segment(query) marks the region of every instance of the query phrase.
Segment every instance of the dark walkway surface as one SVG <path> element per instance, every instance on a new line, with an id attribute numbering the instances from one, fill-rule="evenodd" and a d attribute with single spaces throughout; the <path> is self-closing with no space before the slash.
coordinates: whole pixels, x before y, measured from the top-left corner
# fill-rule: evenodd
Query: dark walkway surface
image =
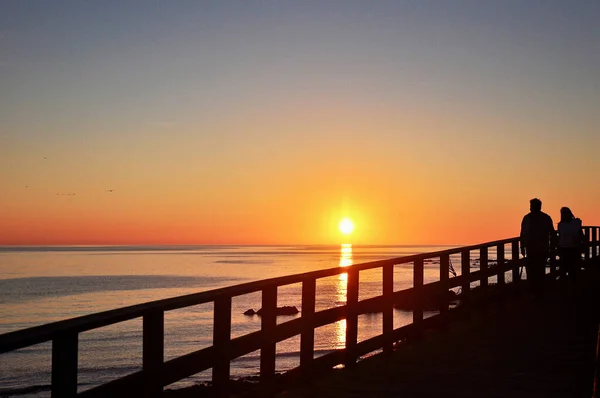
<path id="1" fill-rule="evenodd" d="M 431 332 L 417 342 L 402 345 L 390 356 L 377 355 L 359 362 L 354 369 L 338 370 L 279 394 L 279 397 L 472 397 L 591 397 L 598 327 L 597 319 L 598 300 L 596 278 L 587 277 L 578 287 L 575 294 L 565 295 L 556 281 L 549 285 L 547 300 L 542 306 L 526 292 L 502 302 L 489 303 L 486 308 L 470 309 L 467 318 L 450 325 L 446 331 Z"/>

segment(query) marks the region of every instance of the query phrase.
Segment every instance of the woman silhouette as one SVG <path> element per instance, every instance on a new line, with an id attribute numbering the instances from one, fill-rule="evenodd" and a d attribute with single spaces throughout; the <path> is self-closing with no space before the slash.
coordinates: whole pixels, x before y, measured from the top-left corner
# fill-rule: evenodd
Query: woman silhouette
<path id="1" fill-rule="evenodd" d="M 581 256 L 583 247 L 584 239 L 582 228 L 582 221 L 574 216 L 571 210 L 567 207 L 562 207 L 560 211 L 561 213 L 561 219 L 558 225 L 558 251 L 560 259 L 560 270 L 561 280 L 566 281 L 567 275 L 572 285 L 581 269 Z"/>

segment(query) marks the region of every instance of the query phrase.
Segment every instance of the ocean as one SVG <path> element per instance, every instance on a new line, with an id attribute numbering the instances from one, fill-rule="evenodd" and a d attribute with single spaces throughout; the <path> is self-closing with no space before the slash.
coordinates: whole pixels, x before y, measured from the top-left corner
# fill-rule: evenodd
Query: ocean
<path id="1" fill-rule="evenodd" d="M 347 244 L 339 246 L 108 246 L 0 247 L 0 334 L 101 311 L 268 278 L 446 249 L 449 246 L 352 246 Z M 142 322 L 140 318 L 79 334 L 79 387 L 81 391 L 142 369 Z M 51 359 L 49 342 L 0 355 L 0 396 L 49 397 Z M 165 316 L 165 361 L 212 344 L 213 304 L 209 303 L 167 312 Z M 260 317 L 242 315 L 246 309 L 260 309 L 260 292 L 233 298 L 232 307 L 232 337 L 240 336 L 260 329 Z M 346 299 L 346 273 L 317 281 L 317 310 L 343 305 Z M 345 346 L 345 322 L 341 321 L 317 329 L 315 333 L 315 357 Z M 300 341 L 298 336 L 277 344 L 276 371 L 284 371 L 298 366 Z M 381 295 L 381 269 L 360 272 L 360 299 Z M 260 352 L 256 351 L 232 362 L 231 377 L 257 376 Z M 381 334 L 382 314 L 366 314 L 359 317 L 359 341 Z M 292 305 L 301 308 L 301 285 L 297 284 L 279 288 L 277 306 Z M 394 274 L 395 291 L 412 286 L 412 264 L 395 265 Z M 211 379 L 210 369 L 166 388 L 179 388 Z M 425 283 L 439 279 L 438 264 L 434 261 L 425 261 Z M 412 322 L 412 312 L 394 310 L 394 327 Z M 300 316 L 278 316 L 278 323 Z M 452 256 L 454 265 L 460 264 L 458 257 Z"/>

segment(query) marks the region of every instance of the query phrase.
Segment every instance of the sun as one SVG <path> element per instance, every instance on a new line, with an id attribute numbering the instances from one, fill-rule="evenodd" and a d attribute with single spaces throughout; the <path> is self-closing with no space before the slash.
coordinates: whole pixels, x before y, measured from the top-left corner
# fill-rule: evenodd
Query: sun
<path id="1" fill-rule="evenodd" d="M 351 234 L 354 230 L 355 227 L 353 222 L 350 218 L 346 217 L 341 219 L 338 225 L 339 230 L 342 234 L 347 235 Z"/>

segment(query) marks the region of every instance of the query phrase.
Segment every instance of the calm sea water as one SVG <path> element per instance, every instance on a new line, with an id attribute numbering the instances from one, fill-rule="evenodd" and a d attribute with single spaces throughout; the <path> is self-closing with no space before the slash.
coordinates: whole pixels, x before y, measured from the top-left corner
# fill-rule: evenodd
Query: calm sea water
<path id="1" fill-rule="evenodd" d="M 0 247 L 0 334 L 47 323 L 110 309 L 257 280 L 370 261 L 446 249 L 439 246 L 381 246 L 357 247 L 343 246 L 221 246 L 7 247 Z M 142 322 L 140 318 L 80 334 L 78 390 L 82 391 L 141 369 L 142 359 Z M 50 343 L 44 343 L 0 356 L 0 396 L 49 396 L 50 374 Z M 204 304 L 165 313 L 165 360 L 170 359 L 212 345 L 213 304 Z M 260 317 L 243 316 L 245 309 L 260 309 L 260 292 L 234 298 L 232 308 L 232 338 L 260 329 Z M 317 281 L 317 310 L 343 305 L 346 299 L 346 275 L 343 274 Z M 316 357 L 344 346 L 345 322 L 340 322 L 317 329 L 315 335 Z M 277 344 L 277 372 L 299 366 L 299 336 Z M 360 272 L 360 299 L 381 295 L 381 269 Z M 231 366 L 232 377 L 257 375 L 260 351 L 256 351 L 234 361 Z M 359 341 L 381 334 L 381 314 L 362 315 L 359 320 Z M 301 285 L 297 284 L 279 288 L 277 306 L 294 305 L 301 309 Z M 395 266 L 395 290 L 412 286 L 412 264 Z M 210 379 L 212 373 L 208 370 L 169 387 L 176 388 Z M 425 282 L 438 280 L 438 265 L 434 262 L 425 262 Z M 413 313 L 395 310 L 395 328 L 411 322 Z M 278 317 L 279 323 L 292 319 L 297 316 Z"/>

